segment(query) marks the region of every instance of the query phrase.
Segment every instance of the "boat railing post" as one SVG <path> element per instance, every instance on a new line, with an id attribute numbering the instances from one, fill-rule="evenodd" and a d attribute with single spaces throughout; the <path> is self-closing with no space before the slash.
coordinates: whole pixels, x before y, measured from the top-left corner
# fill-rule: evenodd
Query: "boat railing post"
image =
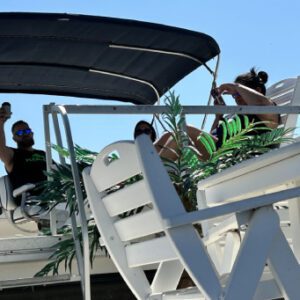
<path id="1" fill-rule="evenodd" d="M 61 148 L 63 148 L 63 144 L 61 134 L 60 128 L 57 115 L 57 112 L 52 111 L 54 112 L 50 113 L 52 114 L 52 118 L 53 124 L 56 140 L 57 145 Z M 61 164 L 64 165 L 66 164 L 65 157 L 59 153 L 59 157 L 60 161 Z"/>
<path id="2" fill-rule="evenodd" d="M 50 135 L 49 116 L 49 111 L 45 105 L 43 107 L 44 131 L 45 141 L 46 154 L 46 158 L 47 172 L 48 174 L 51 170 L 52 163 L 51 146 Z M 56 235 L 57 234 L 56 215 L 55 209 L 51 209 L 50 214 L 50 230 L 52 235 Z M 46 179 L 50 180 L 49 176 L 47 176 L 48 178 Z"/>
<path id="3" fill-rule="evenodd" d="M 60 105 L 55 107 L 57 107 L 62 117 L 63 122 L 65 131 L 70 158 L 71 167 L 75 190 L 79 213 L 81 224 L 81 232 L 83 247 L 83 252 L 81 251 L 80 242 L 78 239 L 78 233 L 76 221 L 74 214 L 72 214 L 72 221 L 73 237 L 75 242 L 77 258 L 78 265 L 81 278 L 81 282 L 84 296 L 84 300 L 91 300 L 90 283 L 89 253 L 89 244 L 88 229 L 86 217 L 84 207 L 84 201 L 82 192 L 80 184 L 80 180 L 79 173 L 77 166 L 72 135 L 70 125 L 68 117 L 67 112 L 64 106 Z"/>

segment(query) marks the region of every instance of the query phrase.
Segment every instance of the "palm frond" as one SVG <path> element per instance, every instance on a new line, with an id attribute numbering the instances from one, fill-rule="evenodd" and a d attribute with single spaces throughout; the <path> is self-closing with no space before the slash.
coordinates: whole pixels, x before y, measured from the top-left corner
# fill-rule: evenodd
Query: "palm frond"
<path id="1" fill-rule="evenodd" d="M 76 255 L 75 250 L 75 246 L 73 238 L 71 234 L 71 227 L 64 228 L 64 234 L 67 238 L 59 242 L 53 246 L 53 254 L 49 258 L 50 262 L 46 265 L 38 272 L 33 276 L 37 277 L 41 277 L 46 276 L 50 273 L 54 275 L 58 275 L 60 266 L 63 262 L 65 271 L 68 270 L 71 272 L 72 268 L 72 264 Z M 94 224 L 88 224 L 88 233 L 90 244 L 90 262 L 92 266 L 97 250 L 104 250 L 105 248 L 99 244 L 99 239 L 100 235 L 97 228 Z M 78 238 L 80 242 L 81 247 L 83 247 L 82 242 L 81 228 L 79 226 L 78 231 Z"/>

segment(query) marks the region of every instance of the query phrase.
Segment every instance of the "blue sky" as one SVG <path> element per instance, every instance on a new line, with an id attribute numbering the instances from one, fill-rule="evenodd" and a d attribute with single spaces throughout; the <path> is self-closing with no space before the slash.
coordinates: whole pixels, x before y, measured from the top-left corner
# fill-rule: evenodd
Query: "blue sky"
<path id="1" fill-rule="evenodd" d="M 185 0 L 153 0 L 149 1 L 125 0 L 91 0 L 87 1 L 79 0 L 11 0 L 7 1 L 1 0 L 0 5 L 0 12 L 16 12 L 21 11 L 74 13 L 123 18 L 147 21 L 185 28 L 209 34 L 218 42 L 221 49 L 221 61 L 219 71 L 218 83 L 229 82 L 233 80 L 237 74 L 245 72 L 254 66 L 269 73 L 269 85 L 284 78 L 293 77 L 300 75 L 300 64 L 299 60 L 300 46 L 299 36 L 300 20 L 299 14 L 300 8 L 300 1 L 296 0 L 279 1 L 261 0 L 244 1 L 230 0 L 225 1 Z M 143 118 L 149 120 L 150 116 L 140 117 L 123 117 L 79 116 L 70 116 L 73 132 L 74 142 L 84 147 L 97 151 L 111 142 L 121 139 L 132 139 L 132 129 L 138 119 Z M 35 133 L 36 148 L 44 149 L 42 105 L 52 102 L 60 104 L 109 104 L 109 102 L 95 100 L 48 96 L 19 94 L 1 94 L 0 102 L 9 101 L 12 105 L 13 116 L 6 125 L 7 141 L 8 145 L 15 146 L 11 140 L 10 127 L 13 122 L 20 119 L 28 120 Z M 179 83 L 175 88 L 176 93 L 180 95 L 181 103 L 186 105 L 206 104 L 209 91 L 209 83 L 210 77 L 204 69 L 199 69 Z M 202 116 L 188 121 L 200 127 Z M 6 173 L 0 165 L 0 175 Z"/>

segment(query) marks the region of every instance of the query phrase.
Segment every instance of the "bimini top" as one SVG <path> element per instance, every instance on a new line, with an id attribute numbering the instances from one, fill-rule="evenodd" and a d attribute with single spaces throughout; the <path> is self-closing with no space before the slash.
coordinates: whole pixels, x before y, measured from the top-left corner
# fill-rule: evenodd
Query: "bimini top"
<path id="1" fill-rule="evenodd" d="M 0 13 L 0 92 L 7 93 L 35 93 L 118 100 L 138 104 L 154 104 L 158 98 L 185 76 L 220 53 L 216 40 L 205 34 L 168 26 L 137 21 L 82 15 L 34 13 Z"/>

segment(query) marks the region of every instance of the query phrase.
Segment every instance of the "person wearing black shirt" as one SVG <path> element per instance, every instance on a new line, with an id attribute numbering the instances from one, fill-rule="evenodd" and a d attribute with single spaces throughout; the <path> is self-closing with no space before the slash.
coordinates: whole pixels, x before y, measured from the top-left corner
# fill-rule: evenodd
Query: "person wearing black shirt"
<path id="1" fill-rule="evenodd" d="M 12 128 L 13 140 L 17 143 L 17 148 L 14 148 L 6 146 L 6 141 L 4 129 L 4 125 L 7 119 L 7 114 L 0 108 L 0 158 L 3 162 L 13 187 L 15 189 L 25 184 L 30 183 L 34 184 L 47 179 L 45 174 L 46 168 L 46 156 L 45 152 L 41 150 L 37 150 L 33 148 L 34 142 L 33 133 L 27 122 L 20 120 L 13 124 Z M 34 195 L 38 194 L 38 191 L 33 190 L 30 194 Z M 18 205 L 20 205 L 20 199 L 16 199 Z"/>

